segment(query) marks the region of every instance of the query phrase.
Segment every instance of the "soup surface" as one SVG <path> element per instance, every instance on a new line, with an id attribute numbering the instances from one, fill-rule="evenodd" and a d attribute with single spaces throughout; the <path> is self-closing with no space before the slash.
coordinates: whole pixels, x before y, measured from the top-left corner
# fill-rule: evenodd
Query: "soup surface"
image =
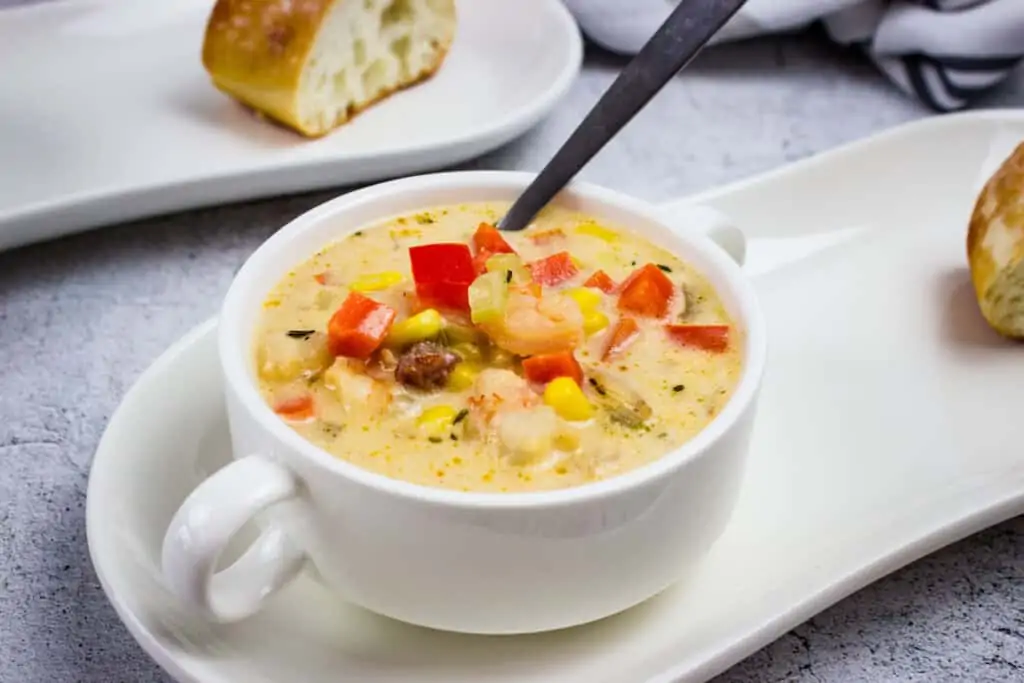
<path id="1" fill-rule="evenodd" d="M 313 444 L 360 467 L 416 484 L 472 491 L 524 491 L 569 487 L 610 477 L 646 464 L 679 446 L 703 429 L 728 401 L 741 373 L 743 339 L 709 282 L 679 258 L 622 227 L 608 225 L 561 207 L 547 207 L 525 232 L 499 233 L 492 224 L 508 207 L 502 204 L 469 204 L 434 208 L 367 227 L 323 249 L 282 278 L 265 300 L 253 351 L 261 394 L 278 415 Z"/>

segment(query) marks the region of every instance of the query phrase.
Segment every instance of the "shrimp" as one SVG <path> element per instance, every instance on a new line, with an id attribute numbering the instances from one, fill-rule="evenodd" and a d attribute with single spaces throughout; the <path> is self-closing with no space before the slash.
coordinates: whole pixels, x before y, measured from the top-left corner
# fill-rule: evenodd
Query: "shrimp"
<path id="1" fill-rule="evenodd" d="M 365 369 L 355 362 L 339 357 L 324 374 L 324 383 L 326 388 L 333 392 L 340 402 L 346 413 L 353 413 L 363 411 L 379 415 L 385 413 L 392 401 L 392 396 L 385 384 L 366 374 Z"/>
<path id="2" fill-rule="evenodd" d="M 483 434 L 500 413 L 531 407 L 539 403 L 539 396 L 531 390 L 526 380 L 507 369 L 485 369 L 477 378 L 468 401 L 470 412 L 467 428 L 477 434 Z"/>
<path id="3" fill-rule="evenodd" d="M 577 303 L 569 297 L 560 293 L 550 293 L 545 296 L 537 296 L 527 291 L 517 289 L 510 291 L 505 311 L 501 319 L 480 326 L 499 348 L 520 355 L 531 355 L 557 352 L 573 348 L 583 339 L 583 316 Z"/>

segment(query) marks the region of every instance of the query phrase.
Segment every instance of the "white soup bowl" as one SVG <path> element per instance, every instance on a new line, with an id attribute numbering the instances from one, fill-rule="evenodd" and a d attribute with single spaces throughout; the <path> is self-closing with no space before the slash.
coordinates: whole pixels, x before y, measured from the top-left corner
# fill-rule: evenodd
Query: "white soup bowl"
<path id="1" fill-rule="evenodd" d="M 417 485 L 364 470 L 311 445 L 274 414 L 259 395 L 252 351 L 263 299 L 284 274 L 329 243 L 383 219 L 437 205 L 512 200 L 526 187 L 533 175 L 507 172 L 456 172 L 420 176 L 383 183 L 336 198 L 293 220 L 257 249 L 238 272 L 223 303 L 218 334 L 234 460 L 199 485 L 184 502 L 169 525 L 162 548 L 163 573 L 173 594 L 217 621 L 234 621 L 250 615 L 308 565 L 323 583 L 351 602 L 398 620 L 451 631 L 493 634 L 535 632 L 571 626 L 603 618 L 646 600 L 675 582 L 699 561 L 727 524 L 740 488 L 766 354 L 765 326 L 753 291 L 737 262 L 743 255 L 743 235 L 716 211 L 698 206 L 682 216 L 669 217 L 649 203 L 585 183 L 573 183 L 555 201 L 631 230 L 679 255 L 707 277 L 744 334 L 743 372 L 731 399 L 711 423 L 694 438 L 651 463 L 613 478 L 563 490 L 517 493 L 461 492 Z M 236 562 L 218 571 L 218 561 L 234 533 L 255 518 L 262 534 Z"/>

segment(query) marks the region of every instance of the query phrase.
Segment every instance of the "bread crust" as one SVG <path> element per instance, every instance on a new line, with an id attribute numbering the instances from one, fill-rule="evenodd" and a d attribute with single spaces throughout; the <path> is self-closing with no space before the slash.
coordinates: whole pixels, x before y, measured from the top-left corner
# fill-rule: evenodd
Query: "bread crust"
<path id="1" fill-rule="evenodd" d="M 423 69 L 364 103 L 343 112 L 333 124 L 322 130 L 305 126 L 299 115 L 300 86 L 304 68 L 316 42 L 321 22 L 335 3 L 351 0 L 217 0 L 207 22 L 202 51 L 202 63 L 216 88 L 261 114 L 310 138 L 323 137 L 357 114 L 395 93 L 431 78 L 443 63 L 450 45 L 437 45 L 437 57 Z"/>
<path id="2" fill-rule="evenodd" d="M 303 133 L 297 114 L 297 102 L 300 78 L 310 52 L 313 48 L 320 22 L 336 0 L 299 0 L 287 3 L 252 0 L 217 0 L 207 22 L 202 53 L 202 63 L 217 88 L 265 115 Z"/>
<path id="3" fill-rule="evenodd" d="M 1024 143 L 1021 143 L 988 180 L 979 194 L 975 203 L 967 235 L 967 255 L 976 296 L 983 315 L 994 329 L 1007 337 L 1024 340 L 1024 331 L 1014 321 L 1019 321 L 1024 312 L 1024 299 L 1019 298 L 1020 279 L 1024 274 Z M 1007 315 L 1008 307 L 1016 311 L 1015 315 Z"/>

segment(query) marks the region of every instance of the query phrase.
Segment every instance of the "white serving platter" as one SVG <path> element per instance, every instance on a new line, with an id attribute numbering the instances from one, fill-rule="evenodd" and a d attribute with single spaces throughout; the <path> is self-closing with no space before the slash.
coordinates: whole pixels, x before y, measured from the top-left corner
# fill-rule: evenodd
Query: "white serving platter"
<path id="1" fill-rule="evenodd" d="M 769 363 L 748 472 L 732 523 L 696 572 L 649 603 L 602 622 L 562 632 L 522 637 L 474 637 L 430 631 L 393 622 L 346 604 L 307 579 L 290 587 L 265 613 L 238 625 L 209 625 L 180 610 L 163 587 L 158 571 L 160 540 L 169 517 L 193 485 L 228 458 L 213 320 L 183 338 L 144 374 L 112 418 L 92 464 L 87 505 L 89 547 L 98 576 L 115 609 L 143 648 L 177 680 L 189 683 L 324 683 L 336 681 L 446 683 L 656 683 L 705 681 L 838 600 L 904 565 L 971 533 L 1024 512 L 1024 419 L 1024 346 L 1003 340 L 988 329 L 976 308 L 963 253 L 967 220 L 979 185 L 1024 134 L 1024 113 L 990 112 L 942 117 L 911 124 L 768 174 L 686 200 L 714 206 L 732 215 L 750 235 L 749 263 L 770 327 Z"/>
<path id="2" fill-rule="evenodd" d="M 213 0 L 69 0 L 0 11 L 0 250 L 124 220 L 201 206 L 370 181 L 439 168 L 478 156 L 512 140 L 540 121 L 567 91 L 580 70 L 583 43 L 573 18 L 558 0 L 458 0 L 459 25 L 455 42 L 441 70 L 431 80 L 384 100 L 326 138 L 310 141 L 259 119 L 213 88 L 199 60 L 203 33 Z"/>

